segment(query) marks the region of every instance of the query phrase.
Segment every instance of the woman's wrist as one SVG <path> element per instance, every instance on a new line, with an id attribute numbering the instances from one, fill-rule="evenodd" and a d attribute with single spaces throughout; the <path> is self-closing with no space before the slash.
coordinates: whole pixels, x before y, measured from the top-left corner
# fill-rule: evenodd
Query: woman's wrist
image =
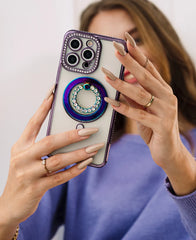
<path id="1" fill-rule="evenodd" d="M 19 226 L 17 226 L 15 233 L 12 239 L 13 240 L 17 240 L 19 232 Z"/>
<path id="2" fill-rule="evenodd" d="M 19 225 L 18 221 L 17 223 L 10 223 L 8 220 L 8 215 L 7 217 L 8 213 L 6 211 L 5 213 L 5 208 L 3 204 L 3 200 L 1 196 L 0 199 L 0 239 L 7 240 L 9 240 L 14 239 L 14 235 L 16 234 L 17 229 Z"/>
<path id="3" fill-rule="evenodd" d="M 0 239 L 7 240 L 16 240 L 18 235 L 19 228 L 18 225 L 14 226 L 7 226 L 9 225 L 5 226 L 4 224 L 1 225 L 0 223 Z"/>
<path id="4" fill-rule="evenodd" d="M 165 167 L 164 170 L 166 173 L 169 179 L 175 194 L 181 196 L 189 194 L 194 191 L 196 190 L 196 163 L 193 156 L 192 156 L 182 143 L 181 150 L 177 152 L 171 160 L 170 162 L 171 164 L 170 165 Z"/>

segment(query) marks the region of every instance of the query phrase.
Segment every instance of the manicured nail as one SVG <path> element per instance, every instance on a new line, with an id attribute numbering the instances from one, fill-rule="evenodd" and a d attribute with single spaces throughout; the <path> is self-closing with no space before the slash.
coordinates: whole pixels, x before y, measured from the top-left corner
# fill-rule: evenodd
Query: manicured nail
<path id="1" fill-rule="evenodd" d="M 98 132 L 99 129 L 97 128 L 85 128 L 87 129 L 82 129 L 78 131 L 78 135 L 83 137 L 84 136 L 92 135 L 93 134 L 97 132 Z"/>
<path id="2" fill-rule="evenodd" d="M 46 95 L 45 98 L 47 101 L 49 98 L 53 93 L 55 88 L 55 83 L 50 89 Z"/>
<path id="3" fill-rule="evenodd" d="M 89 159 L 83 161 L 77 164 L 78 169 L 80 169 L 80 170 L 84 168 L 88 165 L 93 161 L 93 158 L 89 158 Z"/>
<path id="4" fill-rule="evenodd" d="M 98 143 L 100 144 L 95 144 L 88 147 L 87 147 L 85 151 L 87 152 L 85 153 L 91 153 L 101 149 L 101 147 L 102 149 L 105 144 L 103 143 Z"/>
<path id="5" fill-rule="evenodd" d="M 126 54 L 126 53 L 122 44 L 116 43 L 118 42 L 113 41 L 113 45 L 120 54 L 120 55 L 125 56 Z"/>
<path id="6" fill-rule="evenodd" d="M 134 49 L 136 47 L 136 43 L 132 36 L 127 32 L 125 32 L 125 36 L 126 38 L 129 42 Z"/>
<path id="7" fill-rule="evenodd" d="M 114 81 L 118 78 L 113 74 L 113 73 L 106 69 L 106 68 L 103 67 L 101 68 L 104 74 L 110 79 Z"/>
<path id="8" fill-rule="evenodd" d="M 104 100 L 108 103 L 116 107 L 119 107 L 120 106 L 120 102 L 113 99 L 111 99 L 107 97 L 105 97 Z"/>

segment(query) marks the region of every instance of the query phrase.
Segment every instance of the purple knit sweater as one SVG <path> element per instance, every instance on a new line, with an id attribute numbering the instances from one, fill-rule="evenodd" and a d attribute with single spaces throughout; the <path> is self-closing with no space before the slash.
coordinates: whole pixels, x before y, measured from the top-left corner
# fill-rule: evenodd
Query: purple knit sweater
<path id="1" fill-rule="evenodd" d="M 106 166 L 100 169 L 89 168 L 79 176 L 65 184 L 52 189 L 45 194 L 36 212 L 27 220 L 20 225 L 19 240 L 50 240 L 60 225 L 65 224 L 65 229 L 64 239 L 69 240 L 175 240 L 181 240 L 196 239 L 196 191 L 186 196 L 178 197 L 173 194 L 171 184 L 166 180 L 165 184 L 166 176 L 162 169 L 155 164 L 152 159 L 148 148 L 139 135 L 124 135 L 120 140 L 112 145 L 109 156 L 109 160 Z M 191 132 L 196 145 L 196 129 Z M 183 139 L 184 144 L 188 147 L 188 143 Z"/>

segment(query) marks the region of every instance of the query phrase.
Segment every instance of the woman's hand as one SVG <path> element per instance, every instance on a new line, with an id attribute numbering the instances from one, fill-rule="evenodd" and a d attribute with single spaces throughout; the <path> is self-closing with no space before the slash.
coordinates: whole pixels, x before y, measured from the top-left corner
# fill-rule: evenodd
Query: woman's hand
<path id="1" fill-rule="evenodd" d="M 121 102 L 120 103 L 106 98 L 106 101 L 110 102 L 112 106 L 116 111 L 133 120 L 137 121 L 139 133 L 149 147 L 153 160 L 161 167 L 162 167 L 168 176 L 176 193 L 180 195 L 186 194 L 196 189 L 196 164 L 194 159 L 184 146 L 180 138 L 178 124 L 177 98 L 175 97 L 171 88 L 162 78 L 157 70 L 150 60 L 146 58 L 141 51 L 136 45 L 132 37 L 126 32 L 128 52 L 127 54 L 119 43 L 114 43 L 114 47 L 116 48 L 116 56 L 129 72 L 134 75 L 138 82 L 138 84 L 131 84 L 125 81 L 119 79 L 106 69 L 103 68 L 103 71 L 106 75 L 106 81 L 123 95 L 127 101 L 127 103 Z"/>
<path id="2" fill-rule="evenodd" d="M 40 159 L 57 149 L 76 142 L 89 138 L 88 137 L 99 130 L 95 128 L 69 131 L 54 135 L 48 136 L 37 142 L 35 141 L 41 126 L 47 115 L 51 107 L 53 99 L 52 91 L 47 98 L 43 102 L 35 114 L 31 119 L 20 138 L 13 146 L 11 152 L 11 158 L 8 179 L 3 194 L 0 199 L 0 239 L 6 239 L 5 235 L 1 227 L 4 226 L 4 232 L 9 229 L 9 226 L 15 226 L 26 219 L 35 212 L 42 197 L 47 190 L 56 186 L 64 183 L 80 174 L 85 170 L 87 165 L 92 162 L 92 158 L 103 145 L 102 143 L 94 145 L 71 152 L 56 155 L 49 157 L 46 161 L 46 170 Z M 56 171 L 63 169 L 67 166 L 75 163 L 79 163 L 66 170 L 58 172 Z M 47 169 L 53 173 L 48 174 Z"/>

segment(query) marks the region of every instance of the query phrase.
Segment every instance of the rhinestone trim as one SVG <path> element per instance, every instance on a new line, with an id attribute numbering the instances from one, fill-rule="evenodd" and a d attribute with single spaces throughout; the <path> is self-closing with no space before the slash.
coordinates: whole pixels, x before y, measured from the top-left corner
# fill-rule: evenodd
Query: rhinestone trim
<path id="1" fill-rule="evenodd" d="M 89 74 L 93 72 L 97 69 L 99 61 L 99 57 L 101 49 L 101 44 L 99 40 L 91 34 L 89 32 L 88 34 L 78 31 L 77 32 L 73 32 L 67 35 L 67 36 L 65 39 L 63 49 L 62 51 L 61 62 L 63 66 L 66 70 L 80 73 Z M 75 37 L 81 37 L 86 38 L 90 40 L 92 40 L 96 43 L 97 47 L 96 53 L 95 55 L 93 67 L 87 70 L 88 69 L 82 69 L 74 67 L 69 66 L 66 62 L 66 52 L 67 46 L 69 42 L 70 38 L 74 38 Z"/>
<path id="2" fill-rule="evenodd" d="M 64 108 L 67 113 L 71 117 L 76 120 L 78 120 L 81 122 L 89 122 L 94 121 L 99 118 L 103 115 L 107 107 L 107 103 L 106 103 L 103 98 L 108 96 L 106 91 L 104 87 L 100 82 L 95 79 L 88 77 L 81 77 L 75 79 L 69 83 L 65 89 L 63 96 L 63 102 Z M 89 91 L 94 94 L 95 98 L 95 102 L 89 107 L 81 106 L 78 102 L 78 98 L 77 98 L 80 91 Z"/>
<path id="3" fill-rule="evenodd" d="M 99 93 L 97 88 L 92 85 L 89 84 L 91 83 L 82 83 L 84 84 L 79 84 L 75 86 L 72 92 L 72 97 L 70 102 L 72 107 L 74 108 L 76 112 L 80 113 L 85 115 L 97 111 L 101 103 L 101 97 L 100 93 Z M 95 95 L 96 99 L 94 105 L 88 108 L 83 108 L 85 107 L 80 106 L 77 100 L 78 94 L 81 90 L 90 91 Z"/>

